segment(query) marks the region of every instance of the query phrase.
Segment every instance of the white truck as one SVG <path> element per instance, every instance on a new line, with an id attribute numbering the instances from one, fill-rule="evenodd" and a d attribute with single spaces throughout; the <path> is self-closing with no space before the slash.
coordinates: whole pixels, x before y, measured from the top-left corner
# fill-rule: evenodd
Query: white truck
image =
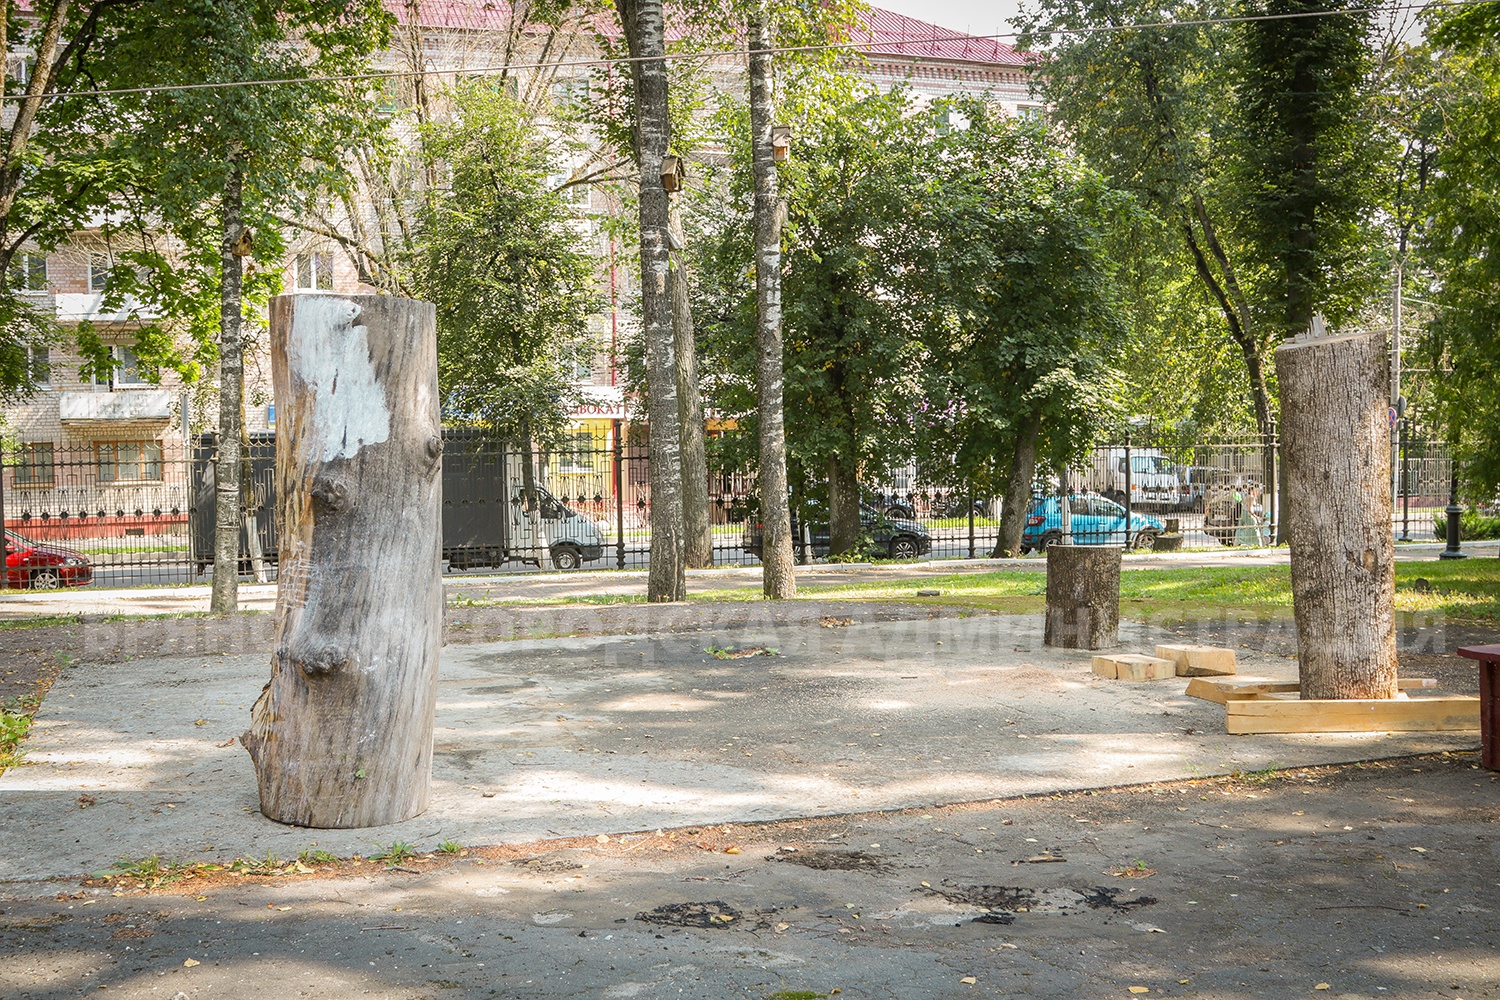
<path id="1" fill-rule="evenodd" d="M 1091 463 L 1083 473 L 1084 487 L 1124 505 L 1128 487 L 1131 507 L 1136 509 L 1168 510 L 1180 505 L 1182 497 L 1182 486 L 1173 461 L 1159 450 L 1144 448 L 1129 448 L 1129 473 L 1127 485 L 1127 449 L 1123 447 L 1108 447 L 1095 450 Z"/>

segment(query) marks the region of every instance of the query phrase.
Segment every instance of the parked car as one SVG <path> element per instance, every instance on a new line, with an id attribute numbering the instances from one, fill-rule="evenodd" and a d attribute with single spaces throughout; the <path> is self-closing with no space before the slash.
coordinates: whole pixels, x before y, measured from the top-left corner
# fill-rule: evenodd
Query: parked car
<path id="1" fill-rule="evenodd" d="M 1127 478 L 1127 449 L 1119 447 L 1097 449 L 1090 465 L 1084 469 L 1080 485 L 1085 489 L 1098 492 L 1107 498 L 1123 505 L 1129 488 L 1133 509 L 1148 507 L 1160 510 L 1174 509 L 1180 504 L 1181 484 L 1175 466 L 1169 457 L 1156 449 L 1129 449 L 1129 473 Z"/>
<path id="2" fill-rule="evenodd" d="M 9 588 L 30 588 L 36 590 L 51 590 L 66 586 L 82 586 L 92 582 L 92 567 L 87 557 L 72 549 L 33 541 L 13 531 L 7 530 L 5 536 L 6 583 Z"/>
<path id="3" fill-rule="evenodd" d="M 931 537 L 927 528 L 913 520 L 889 517 L 866 503 L 860 504 L 862 530 L 871 537 L 874 549 L 892 559 L 914 558 L 931 552 Z M 816 516 L 808 518 L 813 556 L 827 555 L 830 548 L 830 529 L 826 512 L 809 504 L 809 511 Z M 763 524 L 757 519 L 747 521 L 742 533 L 742 545 L 746 551 L 757 558 L 762 555 Z M 801 523 L 794 511 L 791 519 L 794 547 L 799 559 L 802 553 Z"/>
<path id="4" fill-rule="evenodd" d="M 1072 544 L 1087 545 L 1125 545 L 1139 551 L 1148 551 L 1154 548 L 1156 539 L 1164 530 L 1163 522 L 1153 517 L 1132 511 L 1127 532 L 1125 508 L 1115 502 L 1097 494 L 1088 493 L 1070 495 Z M 1061 497 L 1049 496 L 1034 499 L 1028 513 L 1022 539 L 1022 553 L 1043 549 L 1064 539 Z"/>

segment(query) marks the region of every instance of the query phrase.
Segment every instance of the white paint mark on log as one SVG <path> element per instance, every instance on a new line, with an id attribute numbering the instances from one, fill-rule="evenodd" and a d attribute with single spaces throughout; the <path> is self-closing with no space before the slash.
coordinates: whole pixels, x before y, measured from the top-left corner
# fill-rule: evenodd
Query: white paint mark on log
<path id="1" fill-rule="evenodd" d="M 355 323 L 360 307 L 342 297 L 310 295 L 299 296 L 294 313 L 292 334 L 288 341 L 288 365 L 295 378 L 301 380 L 314 400 L 309 432 L 322 461 L 353 458 L 364 445 L 383 443 L 389 438 L 390 413 L 382 386 L 377 382 L 369 356 L 367 327 Z"/>

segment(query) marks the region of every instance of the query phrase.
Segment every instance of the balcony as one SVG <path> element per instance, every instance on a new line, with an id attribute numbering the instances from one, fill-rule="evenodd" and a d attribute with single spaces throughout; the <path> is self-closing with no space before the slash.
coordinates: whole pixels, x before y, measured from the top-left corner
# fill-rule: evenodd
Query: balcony
<path id="1" fill-rule="evenodd" d="M 96 323 L 126 323 L 159 319 L 162 315 L 157 309 L 145 307 L 133 297 L 127 297 L 118 309 L 106 310 L 103 306 L 103 292 L 85 293 L 57 293 L 55 297 L 56 318 L 59 323 L 77 323 L 85 320 Z"/>
<path id="2" fill-rule="evenodd" d="M 59 394 L 59 417 L 64 427 L 81 428 L 108 426 L 124 423 L 151 424 L 165 425 L 171 421 L 175 392 L 164 389 L 133 389 L 118 391 L 64 391 Z"/>

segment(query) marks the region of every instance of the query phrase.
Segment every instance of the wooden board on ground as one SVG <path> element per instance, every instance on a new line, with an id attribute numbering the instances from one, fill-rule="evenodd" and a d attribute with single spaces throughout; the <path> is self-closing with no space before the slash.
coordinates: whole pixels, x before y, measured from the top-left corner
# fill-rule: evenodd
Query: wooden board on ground
<path id="1" fill-rule="evenodd" d="M 1245 699 L 1276 695 L 1295 694 L 1300 693 L 1300 685 L 1297 681 L 1284 682 L 1245 677 L 1239 677 L 1234 680 L 1195 677 L 1189 680 L 1185 695 L 1223 704 L 1233 699 Z M 1431 678 L 1402 678 L 1397 682 L 1401 690 L 1431 689 L 1436 687 L 1436 681 Z"/>
<path id="2" fill-rule="evenodd" d="M 1092 659 L 1092 669 L 1095 674 L 1111 679 L 1134 681 L 1148 681 L 1168 679 L 1176 676 L 1175 663 L 1170 660 L 1136 654 L 1095 655 Z"/>
<path id="3" fill-rule="evenodd" d="M 1466 731 L 1480 729 L 1479 700 L 1476 696 L 1433 696 L 1420 698 L 1323 700 L 1265 697 L 1231 698 L 1226 702 L 1226 731 L 1231 734 Z"/>
<path id="4" fill-rule="evenodd" d="M 1177 676 L 1209 676 L 1232 675 L 1236 673 L 1236 655 L 1234 650 L 1228 648 L 1196 645 L 1167 644 L 1155 646 L 1155 657 L 1172 660 L 1176 665 Z"/>

